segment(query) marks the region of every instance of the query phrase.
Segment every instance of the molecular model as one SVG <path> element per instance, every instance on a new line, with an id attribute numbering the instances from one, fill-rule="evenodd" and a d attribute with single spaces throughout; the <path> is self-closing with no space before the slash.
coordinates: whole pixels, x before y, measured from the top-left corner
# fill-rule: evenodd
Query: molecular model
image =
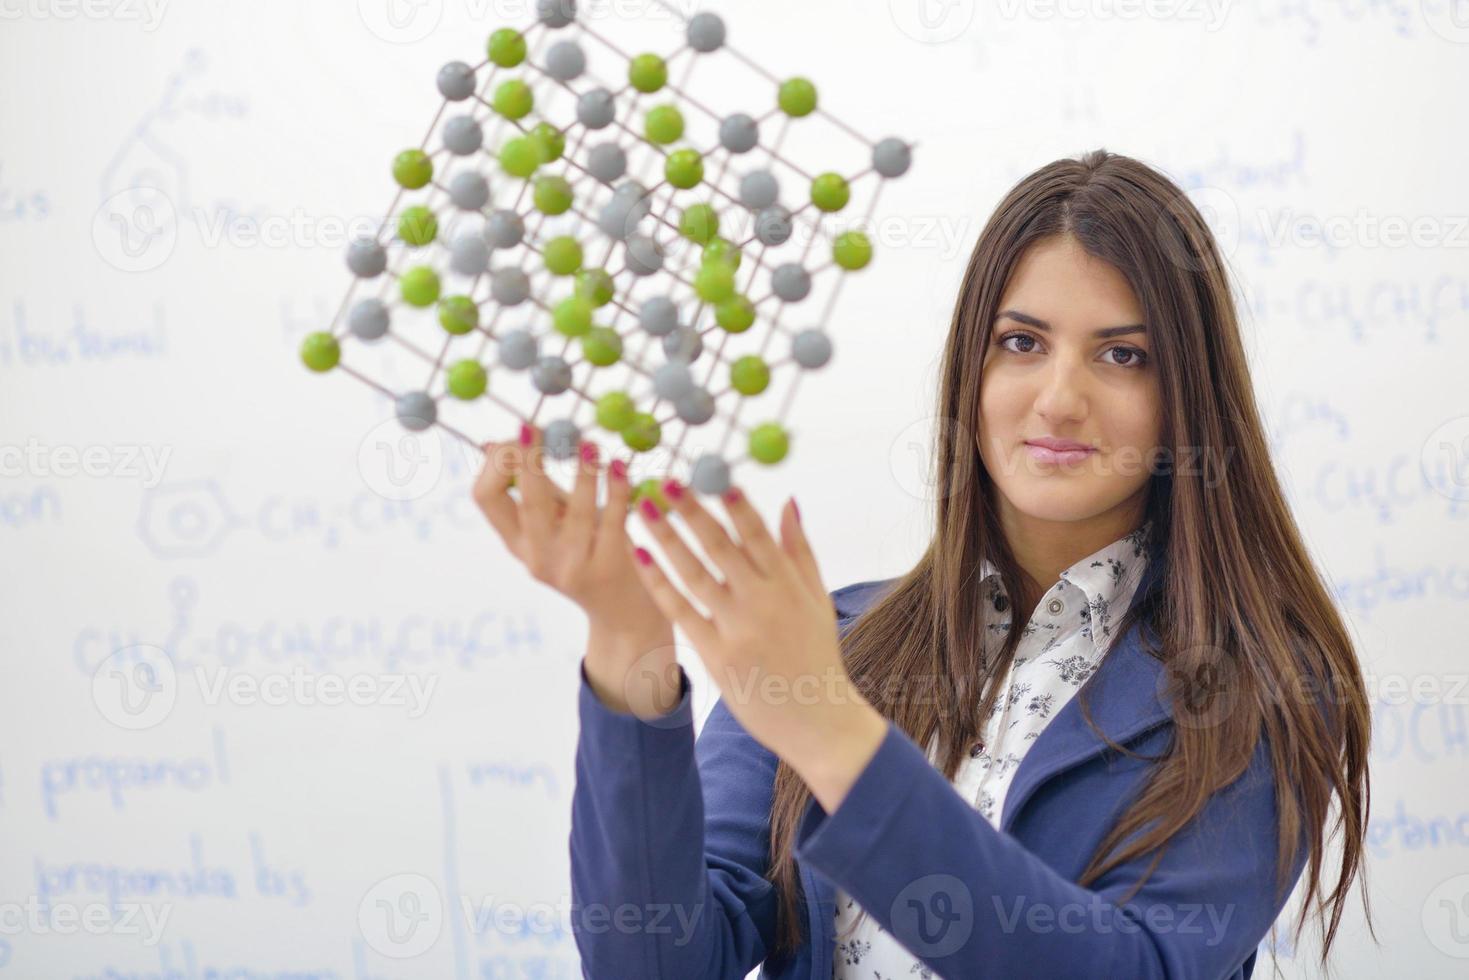
<path id="1" fill-rule="evenodd" d="M 416 432 L 436 426 L 478 448 L 466 431 L 488 431 L 505 411 L 542 428 L 547 456 L 565 460 L 596 435 L 625 445 L 629 468 L 666 476 L 676 467 L 699 493 L 720 494 L 730 485 L 732 468 L 750 459 L 771 466 L 787 456 L 792 438 L 785 421 L 800 374 L 828 365 L 834 348 L 825 326 L 845 275 L 868 267 L 874 247 L 861 227 L 870 222 L 881 183 L 909 170 L 912 145 L 893 137 L 873 142 L 824 111 L 810 79 L 773 76 L 730 46 L 724 20 L 709 12 L 668 18 L 683 29 L 662 51 L 625 52 L 569 0 L 540 0 L 534 25 L 492 31 L 483 63 L 447 63 L 436 77 L 444 101 L 423 143 L 396 156 L 390 170 L 399 190 L 376 238 L 354 238 L 345 258 L 354 280 L 331 328 L 306 337 L 299 356 L 313 371 L 343 370 L 393 398 L 401 425 Z M 343 348 L 392 343 L 424 362 L 422 387 L 394 392 L 345 362 Z"/>

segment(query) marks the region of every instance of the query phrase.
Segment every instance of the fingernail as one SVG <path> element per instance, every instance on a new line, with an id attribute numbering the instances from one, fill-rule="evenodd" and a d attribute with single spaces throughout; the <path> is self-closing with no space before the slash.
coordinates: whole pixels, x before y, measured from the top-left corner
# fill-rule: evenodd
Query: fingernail
<path id="1" fill-rule="evenodd" d="M 793 513 L 797 522 L 800 523 L 801 519 L 799 508 L 794 497 L 791 497 L 790 500 Z"/>
<path id="2" fill-rule="evenodd" d="M 738 502 L 741 498 L 738 489 L 731 487 L 723 494 L 723 498 L 726 502 L 731 503 Z"/>
<path id="3" fill-rule="evenodd" d="M 589 442 L 583 442 L 580 448 L 580 456 L 583 461 L 590 464 L 594 464 L 597 462 L 598 454 L 597 444 Z"/>
<path id="4" fill-rule="evenodd" d="M 527 423 L 522 423 L 519 434 L 519 441 L 521 446 L 529 446 L 532 441 L 532 427 Z"/>
<path id="5" fill-rule="evenodd" d="M 639 563 L 645 566 L 651 565 L 652 559 L 650 553 L 640 546 L 635 548 L 635 555 Z"/>
<path id="6" fill-rule="evenodd" d="M 684 489 L 680 483 L 675 479 L 669 478 L 661 485 L 664 492 L 670 499 L 677 500 L 682 499 L 684 495 Z"/>
<path id="7" fill-rule="evenodd" d="M 657 521 L 660 517 L 660 513 L 656 504 L 648 498 L 644 496 L 639 504 L 640 509 L 645 517 L 651 521 Z"/>
<path id="8" fill-rule="evenodd" d="M 609 471 L 610 475 L 615 479 L 620 480 L 625 480 L 627 469 L 625 461 L 617 459 L 610 464 Z"/>

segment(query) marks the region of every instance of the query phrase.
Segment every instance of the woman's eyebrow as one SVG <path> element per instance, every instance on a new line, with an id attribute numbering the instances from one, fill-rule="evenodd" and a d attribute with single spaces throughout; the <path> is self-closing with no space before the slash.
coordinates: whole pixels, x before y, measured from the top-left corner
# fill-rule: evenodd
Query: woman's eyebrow
<path id="1" fill-rule="evenodd" d="M 1017 310 L 1007 309 L 999 312 L 996 319 L 1009 318 L 1045 332 L 1050 332 L 1052 328 L 1048 322 Z M 1102 339 L 1136 333 L 1146 333 L 1146 326 L 1142 324 L 1133 324 L 1102 328 L 1093 332 L 1093 336 Z"/>

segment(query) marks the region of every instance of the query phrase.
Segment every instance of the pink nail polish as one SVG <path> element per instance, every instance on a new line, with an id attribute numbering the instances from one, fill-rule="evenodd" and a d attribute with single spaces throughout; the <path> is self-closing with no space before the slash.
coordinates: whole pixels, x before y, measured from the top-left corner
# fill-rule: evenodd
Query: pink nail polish
<path id="1" fill-rule="evenodd" d="M 621 480 L 626 480 L 626 473 L 627 469 L 626 464 L 622 459 L 616 459 L 609 465 L 609 473 L 614 479 Z"/>
<path id="2" fill-rule="evenodd" d="M 800 523 L 801 519 L 799 508 L 794 497 L 792 497 L 791 500 L 792 511 L 797 523 Z"/>
<path id="3" fill-rule="evenodd" d="M 676 479 L 670 478 L 663 482 L 662 487 L 665 494 L 672 500 L 679 500 L 683 498 L 684 494 L 684 488 Z"/>
<path id="4" fill-rule="evenodd" d="M 737 503 L 741 498 L 739 490 L 731 486 L 723 495 L 723 499 L 728 503 Z"/>
<path id="5" fill-rule="evenodd" d="M 531 426 L 527 423 L 522 423 L 519 434 L 519 441 L 521 446 L 529 446 L 532 441 L 532 431 Z"/>
<path id="6" fill-rule="evenodd" d="M 653 501 L 646 497 L 639 502 L 640 509 L 645 517 L 651 521 L 659 520 L 661 515 L 657 506 Z"/>
<path id="7" fill-rule="evenodd" d="M 595 443 L 587 442 L 583 442 L 579 451 L 582 460 L 587 463 L 595 465 L 598 458 L 598 450 Z"/>
<path id="8" fill-rule="evenodd" d="M 651 554 L 640 546 L 635 548 L 635 555 L 639 563 L 645 566 L 651 565 L 652 559 Z"/>

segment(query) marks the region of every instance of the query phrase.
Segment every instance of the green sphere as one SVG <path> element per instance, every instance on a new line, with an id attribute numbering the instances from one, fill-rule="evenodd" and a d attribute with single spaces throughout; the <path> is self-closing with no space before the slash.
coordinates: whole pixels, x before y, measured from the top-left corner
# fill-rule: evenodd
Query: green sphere
<path id="1" fill-rule="evenodd" d="M 629 66 L 628 78 L 633 87 L 644 94 L 655 92 L 662 88 L 667 82 L 667 68 L 663 58 L 655 54 L 645 53 L 633 58 Z"/>
<path id="2" fill-rule="evenodd" d="M 743 395 L 755 395 L 764 391 L 768 386 L 770 379 L 770 370 L 764 359 L 757 355 L 747 355 L 736 359 L 731 368 L 731 385 Z"/>
<path id="3" fill-rule="evenodd" d="M 713 260 L 704 263 L 694 277 L 694 286 L 696 294 L 706 303 L 716 304 L 724 302 L 734 295 L 735 282 L 733 266 L 726 260 Z"/>
<path id="4" fill-rule="evenodd" d="M 408 304 L 417 307 L 427 307 L 432 305 L 438 300 L 440 293 L 440 280 L 438 274 L 431 266 L 416 266 L 404 272 L 399 281 L 402 298 Z"/>
<path id="5" fill-rule="evenodd" d="M 546 268 L 555 275 L 570 276 L 580 269 L 583 258 L 582 248 L 575 238 L 568 236 L 559 236 L 549 240 L 544 247 L 543 260 Z"/>
<path id="6" fill-rule="evenodd" d="M 817 93 L 814 84 L 804 77 L 795 77 L 781 83 L 778 93 L 778 105 L 788 116 L 799 117 L 809 115 L 817 107 Z"/>
<path id="7" fill-rule="evenodd" d="M 593 306 L 600 307 L 605 305 L 613 298 L 615 287 L 612 276 L 604 269 L 585 269 L 576 273 L 574 290 L 576 295 L 589 301 Z"/>
<path id="8" fill-rule="evenodd" d="M 582 339 L 582 352 L 586 359 L 596 366 L 607 367 L 620 361 L 623 349 L 622 340 L 614 329 L 606 326 L 594 326 Z"/>
<path id="9" fill-rule="evenodd" d="M 672 144 L 682 137 L 685 127 L 684 117 L 677 107 L 672 105 L 657 106 L 645 114 L 645 134 L 649 141 L 658 144 Z"/>
<path id="10" fill-rule="evenodd" d="M 857 231 L 849 231 L 838 236 L 833 245 L 833 257 L 837 264 L 846 270 L 857 270 L 866 266 L 872 258 L 872 244 L 864 233 Z"/>
<path id="11" fill-rule="evenodd" d="M 455 397 L 466 401 L 476 399 L 485 393 L 487 386 L 487 373 L 484 367 L 472 359 L 464 359 L 453 364 L 446 373 L 447 390 Z"/>
<path id="12" fill-rule="evenodd" d="M 636 505 L 644 498 L 651 499 L 658 508 L 661 513 L 667 513 L 670 505 L 662 490 L 661 481 L 657 478 L 649 478 L 640 482 L 632 488 L 630 496 L 630 504 Z"/>
<path id="13" fill-rule="evenodd" d="M 392 168 L 393 176 L 396 182 L 405 189 L 418 189 L 428 184 L 432 178 L 433 172 L 432 160 L 421 149 L 410 149 L 402 152 L 395 157 Z"/>
<path id="14" fill-rule="evenodd" d="M 499 84 L 492 97 L 492 106 L 496 112 L 508 119 L 517 120 L 529 114 L 535 105 L 532 90 L 523 80 L 511 79 Z"/>
<path id="15" fill-rule="evenodd" d="M 658 445 L 661 438 L 661 428 L 653 416 L 644 412 L 637 412 L 628 426 L 623 429 L 621 433 L 625 444 L 636 451 L 649 451 Z"/>
<path id="16" fill-rule="evenodd" d="M 406 209 L 400 216 L 398 227 L 399 238 L 410 246 L 424 246 L 434 241 L 437 233 L 437 219 L 433 212 L 425 206 L 413 206 Z"/>
<path id="17" fill-rule="evenodd" d="M 479 325 L 479 310 L 471 298 L 463 295 L 457 295 L 444 298 L 439 304 L 439 321 L 444 330 L 453 335 L 463 335 L 471 332 Z"/>
<path id="18" fill-rule="evenodd" d="M 715 237 L 708 242 L 702 252 L 701 262 L 706 263 L 713 261 L 726 261 L 735 271 L 739 268 L 742 258 L 742 251 L 730 241 L 722 237 Z"/>
<path id="19" fill-rule="evenodd" d="M 533 196 L 534 206 L 545 215 L 560 215 L 569 210 L 573 202 L 573 193 L 571 185 L 563 176 L 542 176 L 535 181 Z"/>
<path id="20" fill-rule="evenodd" d="M 503 170 L 507 173 L 520 178 L 529 178 L 543 161 L 540 149 L 535 141 L 528 137 L 516 137 L 504 142 L 499 153 L 499 162 Z"/>
<path id="21" fill-rule="evenodd" d="M 502 28 L 495 31 L 490 35 L 487 46 L 488 58 L 498 66 L 504 68 L 512 68 L 523 62 L 527 52 L 526 41 L 521 33 L 511 28 Z"/>
<path id="22" fill-rule="evenodd" d="M 563 133 L 551 123 L 543 122 L 536 125 L 527 138 L 535 147 L 542 163 L 549 163 L 561 158 L 565 149 L 565 138 Z"/>
<path id="23" fill-rule="evenodd" d="M 762 463 L 773 464 L 784 458 L 789 448 L 789 438 L 784 428 L 778 423 L 771 422 L 759 425 L 751 430 L 749 438 L 749 450 L 751 457 Z"/>
<path id="24" fill-rule="evenodd" d="M 718 234 L 719 220 L 718 212 L 711 204 L 701 203 L 691 206 L 683 211 L 680 223 L 680 233 L 690 240 L 701 245 L 707 245 Z"/>
<path id="25" fill-rule="evenodd" d="M 632 423 L 637 413 L 635 403 L 628 393 L 620 391 L 613 391 L 598 397 L 596 404 L 596 422 L 606 430 L 620 433 Z"/>
<path id="26" fill-rule="evenodd" d="M 584 336 L 592 327 L 593 306 L 589 300 L 580 296 L 572 296 L 560 301 L 553 309 L 552 320 L 554 328 L 565 336 L 574 338 Z"/>
<path id="27" fill-rule="evenodd" d="M 681 189 L 689 189 L 699 184 L 705 174 L 702 158 L 698 151 L 691 149 L 681 149 L 669 154 L 665 166 L 665 178 L 674 186 Z"/>
<path id="28" fill-rule="evenodd" d="M 850 187 L 845 178 L 836 173 L 824 173 L 814 179 L 811 188 L 811 199 L 813 204 L 822 211 L 829 213 L 839 211 L 850 201 Z"/>
<path id="29" fill-rule="evenodd" d="M 749 329 L 756 319 L 755 307 L 751 300 L 742 295 L 737 295 L 716 305 L 716 322 L 729 333 L 741 333 Z"/>
<path id="30" fill-rule="evenodd" d="M 320 331 L 309 334 L 304 340 L 300 349 L 300 356 L 306 367 L 313 371 L 324 372 L 336 366 L 340 360 L 340 344 L 329 332 Z"/>

